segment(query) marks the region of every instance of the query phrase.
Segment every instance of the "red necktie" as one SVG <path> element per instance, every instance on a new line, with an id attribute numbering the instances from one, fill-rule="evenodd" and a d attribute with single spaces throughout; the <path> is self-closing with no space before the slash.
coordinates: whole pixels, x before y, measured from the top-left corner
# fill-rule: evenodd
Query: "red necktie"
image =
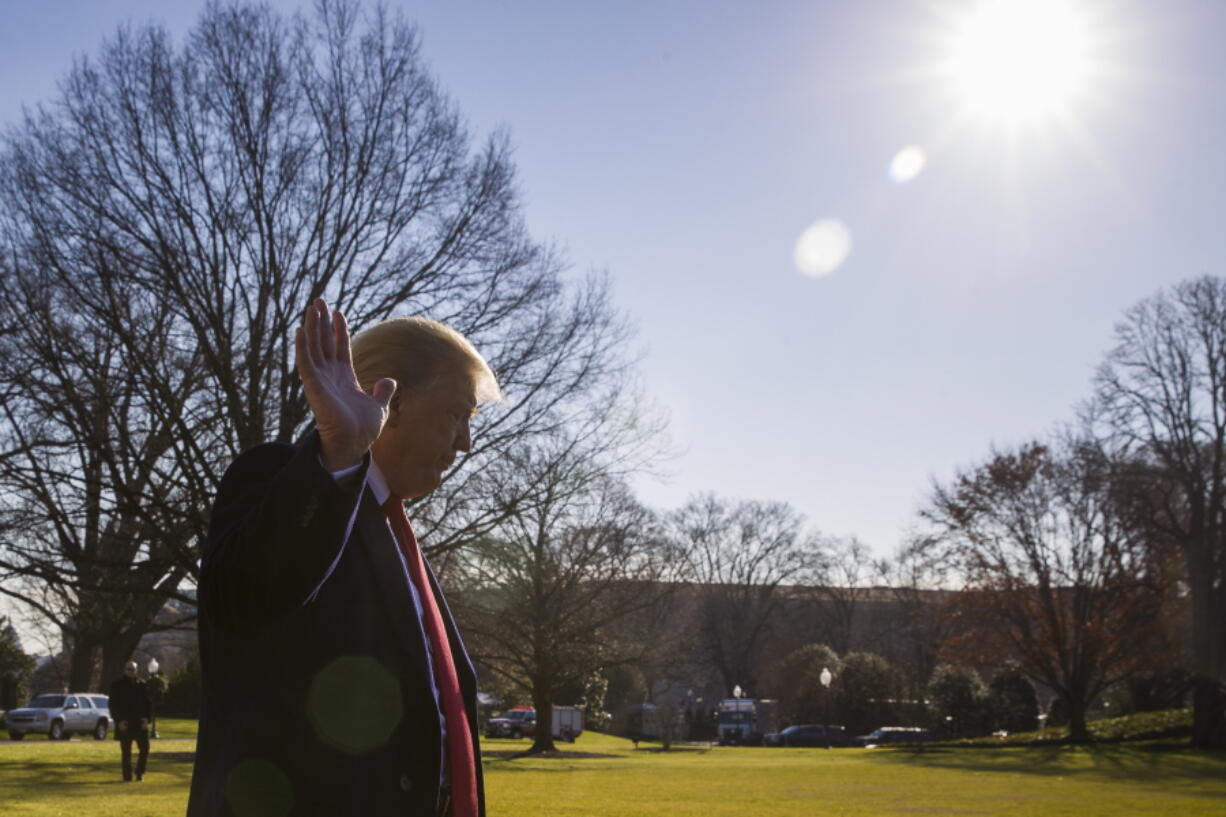
<path id="1" fill-rule="evenodd" d="M 400 499 L 393 496 L 382 506 L 408 564 L 411 579 L 416 587 L 421 601 L 424 627 L 432 649 L 433 668 L 447 727 L 447 748 L 452 794 L 452 817 L 478 817 L 478 801 L 474 753 L 467 715 L 449 642 L 438 604 L 428 580 L 421 552 Z"/>

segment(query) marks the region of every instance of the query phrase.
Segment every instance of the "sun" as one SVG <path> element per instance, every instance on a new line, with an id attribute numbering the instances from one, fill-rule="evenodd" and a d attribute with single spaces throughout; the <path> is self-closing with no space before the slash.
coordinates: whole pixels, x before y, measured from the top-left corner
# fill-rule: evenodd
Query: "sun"
<path id="1" fill-rule="evenodd" d="M 952 19 L 947 35 L 947 55 L 942 68 L 967 113 L 980 118 L 1018 124 L 1033 122 L 1069 112 L 1091 91 L 1094 72 L 1093 31 L 1085 13 L 1086 3 L 1073 0 L 980 0 Z"/>

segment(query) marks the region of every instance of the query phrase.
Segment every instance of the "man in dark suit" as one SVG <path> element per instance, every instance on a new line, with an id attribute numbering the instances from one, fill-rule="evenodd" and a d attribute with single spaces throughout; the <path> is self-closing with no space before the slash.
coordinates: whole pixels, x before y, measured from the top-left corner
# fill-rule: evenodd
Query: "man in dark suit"
<path id="1" fill-rule="evenodd" d="M 137 678 L 137 664 L 130 660 L 124 667 L 124 676 L 113 682 L 109 690 L 109 711 L 116 725 L 115 736 L 120 743 L 122 763 L 122 776 L 124 781 L 130 782 L 134 779 L 131 758 L 132 742 L 137 742 L 138 758 L 135 771 L 135 780 L 141 781 L 146 770 L 149 751 L 149 725 L 152 714 L 152 703 L 146 684 Z"/>
<path id="2" fill-rule="evenodd" d="M 344 318 L 320 299 L 310 307 L 296 337 L 296 360 L 316 429 L 297 444 L 265 444 L 245 452 L 232 464 L 221 481 L 202 558 L 200 586 L 200 645 L 204 692 L 197 755 L 188 809 L 189 817 L 318 815 L 322 817 L 482 817 L 484 806 L 477 730 L 475 674 L 438 585 L 412 534 L 401 501 L 436 489 L 458 453 L 470 450 L 469 422 L 479 403 L 499 399 L 498 387 L 486 363 L 461 334 L 425 319 L 393 319 L 350 338 Z"/>

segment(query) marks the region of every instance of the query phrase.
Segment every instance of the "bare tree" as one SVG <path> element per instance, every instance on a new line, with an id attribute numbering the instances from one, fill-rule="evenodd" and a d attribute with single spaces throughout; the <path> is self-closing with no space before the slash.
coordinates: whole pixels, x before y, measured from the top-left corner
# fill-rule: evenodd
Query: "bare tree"
<path id="1" fill-rule="evenodd" d="M 55 623 L 71 646 L 70 683 L 77 689 L 97 688 L 95 657 L 101 653 L 102 679 L 118 676 L 144 632 L 175 624 L 155 625 L 155 616 L 183 580 L 197 514 L 183 505 L 182 472 L 168 442 L 174 432 L 150 405 L 159 400 L 169 401 L 165 413 L 179 412 L 201 383 L 190 360 L 176 359 L 175 378 L 155 391 L 147 391 L 128 365 L 131 349 L 103 325 L 73 309 L 72 303 L 82 296 L 106 303 L 143 327 L 149 344 L 162 344 L 168 324 L 166 311 L 155 301 L 89 288 L 90 281 L 67 283 L 47 271 L 19 269 L 0 277 L 0 320 L 12 329 L 0 338 L 0 381 L 5 391 L 0 428 L 0 530 L 5 531 L 0 544 L 0 590 Z M 193 418 L 181 416 L 182 427 L 191 429 Z"/>
<path id="2" fill-rule="evenodd" d="M 1168 541 L 1182 552 L 1192 604 L 1192 638 L 1195 679 L 1194 744 L 1201 748 L 1226 749 L 1226 279 L 1205 277 L 1183 282 L 1132 307 L 1115 329 L 1115 344 L 1096 376 L 1096 397 L 1087 410 L 1087 421 L 1116 449 L 1120 457 L 1134 463 L 1128 476 L 1149 489 L 1134 491 L 1134 495 L 1145 498 L 1144 508 L 1152 540 L 1160 546 Z"/>
<path id="3" fill-rule="evenodd" d="M 857 607 L 871 592 L 869 581 L 873 573 L 874 563 L 869 548 L 855 536 L 827 541 L 821 556 L 822 579 L 814 588 L 816 597 L 820 600 L 818 616 L 829 646 L 838 654 L 843 655 L 851 650 Z"/>
<path id="4" fill-rule="evenodd" d="M 555 698 L 564 688 L 575 687 L 597 671 L 636 660 L 645 650 L 641 642 L 627 637 L 627 620 L 651 616 L 667 598 L 675 559 L 652 514 L 635 500 L 621 477 L 655 458 L 660 428 L 648 420 L 631 394 L 614 391 L 608 399 L 590 404 L 586 422 L 570 424 L 556 434 L 515 447 L 491 478 L 496 497 L 505 510 L 500 521 L 481 541 L 464 553 L 456 570 L 463 578 L 463 589 L 455 605 L 469 635 L 474 656 L 504 680 L 530 695 L 538 718 L 532 752 L 553 750 L 552 713 Z"/>
<path id="5" fill-rule="evenodd" d="M 958 647 L 965 663 L 996 666 L 1013 657 L 1028 676 L 1048 686 L 1068 705 L 1071 738 L 1086 739 L 1086 707 L 1104 688 L 1136 671 L 1146 660 L 1157 633 L 1153 625 L 1160 603 L 1159 577 L 1154 573 L 1142 535 L 1128 525 L 1112 495 L 1113 464 L 1092 445 L 1067 444 L 1056 451 L 1034 442 L 1013 452 L 996 453 L 984 464 L 957 477 L 949 486 L 936 486 L 924 516 L 936 526 L 936 535 L 925 543 L 930 553 L 959 572 L 967 585 L 956 602 Z"/>
<path id="6" fill-rule="evenodd" d="M 643 680 L 643 702 L 654 704 L 660 732 L 661 749 L 668 751 L 676 740 L 690 737 L 693 721 L 687 722 L 687 712 L 692 719 L 695 701 L 702 698 L 703 665 L 691 647 L 694 633 L 701 629 L 700 611 L 693 602 L 692 587 L 676 581 L 684 572 L 685 554 L 676 550 L 676 542 L 668 543 L 671 564 L 662 579 L 671 584 L 657 588 L 657 603 L 621 621 L 618 632 L 636 647 L 634 666 Z"/>
<path id="7" fill-rule="evenodd" d="M 876 576 L 887 588 L 886 593 L 894 609 L 888 618 L 886 632 L 879 634 L 883 653 L 904 675 L 908 700 L 913 703 L 922 701 L 927 684 L 938 664 L 941 648 L 950 635 L 951 619 L 946 613 L 945 603 L 951 592 L 942 565 L 933 560 L 929 543 L 920 534 L 902 547 L 892 559 L 880 559 L 875 566 Z"/>
<path id="8" fill-rule="evenodd" d="M 212 2 L 180 45 L 157 26 L 119 29 L 94 59 L 80 59 L 64 79 L 55 103 L 32 110 L 4 136 L 0 160 L 0 243 L 5 275 L 56 294 L 55 316 L 81 347 L 110 350 L 111 383 L 138 403 L 135 415 L 120 418 L 113 396 L 100 397 L 111 430 L 129 427 L 156 445 L 124 461 L 135 470 L 125 481 L 107 468 L 75 481 L 60 478 L 105 457 L 100 433 L 63 420 L 60 439 L 44 439 L 17 410 L 4 419 L 8 454 L 25 462 L 12 509 L 52 515 L 42 497 L 76 486 L 60 507 L 84 508 L 91 489 L 128 506 L 165 507 L 170 524 L 143 522 L 160 553 L 174 557 L 174 574 L 195 581 L 199 542 L 221 469 L 241 450 L 268 439 L 290 440 L 307 430 L 309 416 L 294 369 L 289 339 L 303 309 L 315 296 L 327 296 L 357 328 L 396 313 L 428 314 L 466 333 L 490 360 L 508 399 L 476 420 L 471 463 L 414 511 L 427 549 L 438 555 L 488 534 L 515 504 L 493 494 L 489 468 L 526 440 L 555 433 L 624 366 L 625 323 L 609 306 L 607 284 L 598 274 L 567 284 L 557 252 L 527 235 L 516 190 L 508 137 L 498 132 L 474 146 L 458 113 L 421 62 L 416 29 L 377 6 L 364 15 L 348 0 L 318 0 L 311 15 L 289 18 L 262 4 Z M 165 597 L 163 573 L 132 571 L 134 556 L 121 548 L 105 558 L 128 569 L 124 593 Z M 29 345 L 30 330 L 7 336 L 46 369 L 58 366 L 61 347 Z M 59 532 L 46 543 L 68 554 L 73 536 Z M 26 382 L 18 378 L 0 385 L 7 402 Z M 130 632 L 140 628 L 139 617 L 115 610 Z M 133 540 L 121 524 L 112 539 Z M 40 458 L 60 458 L 55 466 L 33 464 Z M 83 622 L 101 613 L 62 616 Z M 27 573 L 42 583 L 45 569 Z"/>
<path id="9" fill-rule="evenodd" d="M 729 695 L 738 684 L 753 694 L 757 694 L 761 655 L 774 625 L 773 619 L 783 603 L 783 586 L 811 580 L 818 561 L 819 537 L 803 531 L 803 518 L 785 503 L 728 500 L 709 494 L 695 497 L 669 517 L 670 536 L 689 557 L 688 578 L 698 585 L 702 598 L 702 625 L 698 647 L 704 659 L 717 670 Z"/>

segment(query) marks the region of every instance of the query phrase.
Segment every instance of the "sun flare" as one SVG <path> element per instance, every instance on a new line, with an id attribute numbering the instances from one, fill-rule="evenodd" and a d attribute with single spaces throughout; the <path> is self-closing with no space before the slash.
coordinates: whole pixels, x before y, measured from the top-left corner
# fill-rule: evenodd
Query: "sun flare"
<path id="1" fill-rule="evenodd" d="M 826 276 L 842 265 L 851 252 L 852 244 L 851 232 L 842 221 L 835 219 L 822 219 L 810 226 L 797 240 L 794 250 L 794 263 L 800 271 L 809 276 L 818 278 Z"/>
<path id="2" fill-rule="evenodd" d="M 1084 12 L 1084 5 L 1068 0 L 981 0 L 953 21 L 948 40 L 948 54 L 944 69 L 966 108 L 977 116 L 1001 121 L 1026 122 L 1068 111 L 1080 98 L 1091 91 L 1093 71 L 1092 33 Z"/>

